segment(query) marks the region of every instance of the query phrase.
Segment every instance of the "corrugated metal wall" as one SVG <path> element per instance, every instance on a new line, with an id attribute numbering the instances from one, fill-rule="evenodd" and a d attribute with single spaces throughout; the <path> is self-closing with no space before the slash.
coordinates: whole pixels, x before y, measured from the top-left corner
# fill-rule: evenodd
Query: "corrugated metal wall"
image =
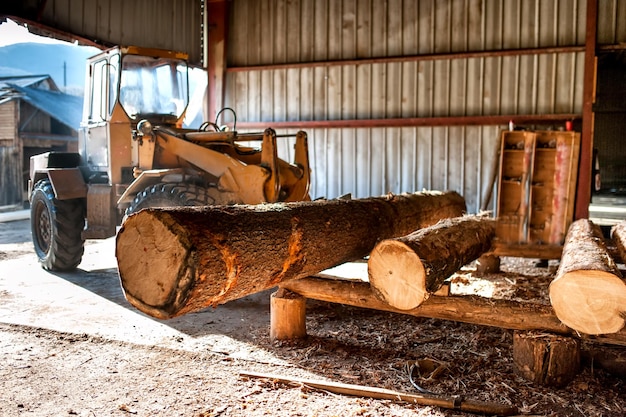
<path id="1" fill-rule="evenodd" d="M 100 41 L 118 45 L 136 45 L 187 52 L 192 62 L 201 63 L 202 39 L 202 0 L 47 0 L 44 5 L 41 15 L 36 17 L 40 23 L 76 34 L 91 40 Z M 38 10 L 42 2 L 35 0 L 24 0 L 22 7 L 25 10 Z"/>
<path id="2" fill-rule="evenodd" d="M 583 46 L 585 41 L 586 2 L 582 0 L 452 0 L 448 1 L 368 0 L 234 0 L 231 10 L 228 67 L 240 67 L 228 73 L 226 103 L 237 110 L 239 120 L 268 122 L 277 121 L 327 120 L 531 114 L 582 113 L 583 51 L 560 50 L 513 56 L 454 56 L 425 60 L 314 65 L 326 61 L 517 49 Z M 309 130 L 313 172 L 312 196 L 331 198 L 350 192 L 356 197 L 429 189 L 453 189 L 465 195 L 470 212 L 478 212 L 490 195 L 490 181 L 493 177 L 499 130 L 505 126 L 450 126 L 445 127 L 367 128 L 334 128 Z M 626 21 L 610 14 L 623 15 L 626 1 L 600 0 L 599 22 L 611 15 L 612 26 L 602 27 L 599 40 L 612 44 L 626 39 Z M 304 66 L 255 69 L 254 65 L 272 65 L 311 62 Z"/>

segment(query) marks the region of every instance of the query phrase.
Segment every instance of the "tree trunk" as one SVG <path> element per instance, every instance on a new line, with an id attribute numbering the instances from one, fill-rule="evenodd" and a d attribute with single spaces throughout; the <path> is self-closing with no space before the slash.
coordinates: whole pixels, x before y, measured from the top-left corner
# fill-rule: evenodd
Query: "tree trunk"
<path id="1" fill-rule="evenodd" d="M 345 262 L 366 256 L 379 240 L 407 234 L 417 229 L 431 225 L 444 218 L 460 216 L 466 210 L 464 198 L 455 192 L 425 192 L 354 200 L 321 200 L 309 202 L 269 204 L 250 206 L 211 206 L 196 208 L 147 209 L 130 216 L 118 232 L 116 250 L 120 278 L 127 300 L 139 310 L 158 318 L 171 318 L 220 304 L 271 288 L 283 281 L 305 277 Z"/>
<path id="2" fill-rule="evenodd" d="M 593 335 L 615 333 L 624 327 L 624 313 L 626 309 L 626 286 L 615 263 L 608 253 L 601 229 L 587 219 L 579 219 L 571 225 L 564 244 L 562 259 L 556 277 L 552 282 L 549 289 L 550 301 L 558 318 L 567 326 L 580 332 Z"/>
<path id="3" fill-rule="evenodd" d="M 525 378 L 536 383 L 546 386 L 562 387 L 568 384 L 578 373 L 580 366 L 580 342 L 573 338 L 557 335 L 546 334 L 545 332 L 523 332 L 515 331 L 513 342 L 513 358 L 516 372 Z"/>
<path id="4" fill-rule="evenodd" d="M 626 263 L 626 221 L 623 221 L 612 227 L 611 234 L 621 261 L 622 263 Z"/>
<path id="5" fill-rule="evenodd" d="M 392 306 L 401 310 L 409 310 L 417 307 L 433 293 L 437 291 L 449 276 L 490 249 L 495 232 L 495 226 L 492 219 L 479 216 L 466 216 L 442 220 L 435 225 L 416 231 L 406 236 L 382 241 L 372 251 L 368 262 L 369 280 L 373 290 L 378 297 Z"/>

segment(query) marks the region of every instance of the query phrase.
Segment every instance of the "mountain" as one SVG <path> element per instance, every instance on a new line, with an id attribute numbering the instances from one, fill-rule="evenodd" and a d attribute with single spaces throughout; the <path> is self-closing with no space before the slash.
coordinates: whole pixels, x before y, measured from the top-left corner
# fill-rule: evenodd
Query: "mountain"
<path id="1" fill-rule="evenodd" d="M 98 48 L 66 44 L 20 43 L 0 47 L 0 75 L 22 75 L 26 74 L 41 75 L 49 74 L 61 90 L 68 93 L 82 95 L 85 77 L 86 59 L 99 52 Z"/>

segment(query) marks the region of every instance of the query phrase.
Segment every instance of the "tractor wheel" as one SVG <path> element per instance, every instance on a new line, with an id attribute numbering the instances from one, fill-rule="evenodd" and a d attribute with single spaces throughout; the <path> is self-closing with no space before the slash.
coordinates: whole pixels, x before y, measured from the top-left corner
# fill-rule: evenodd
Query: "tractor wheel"
<path id="1" fill-rule="evenodd" d="M 201 206 L 215 204 L 215 199 L 210 196 L 206 188 L 192 184 L 182 183 L 159 183 L 148 187 L 136 195 L 130 206 L 126 209 L 125 216 L 126 217 L 145 208 L 159 208 L 189 206 Z"/>
<path id="2" fill-rule="evenodd" d="M 53 271 L 68 271 L 73 270 L 80 264 L 84 251 L 84 240 L 81 235 L 85 224 L 84 212 L 85 207 L 83 199 L 58 200 L 55 198 L 51 183 L 48 179 L 37 182 L 31 196 L 31 229 L 34 248 L 39 261 L 43 268 Z"/>

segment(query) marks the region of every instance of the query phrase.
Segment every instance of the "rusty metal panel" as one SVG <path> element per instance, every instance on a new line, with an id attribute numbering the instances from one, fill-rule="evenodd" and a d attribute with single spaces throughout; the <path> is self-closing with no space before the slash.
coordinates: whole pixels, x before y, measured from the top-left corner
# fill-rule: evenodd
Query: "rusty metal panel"
<path id="1" fill-rule="evenodd" d="M 598 0 L 598 22 L 600 22 L 597 29 L 597 42 L 600 44 L 617 44 L 626 42 L 626 0 Z"/>
<path id="2" fill-rule="evenodd" d="M 557 51 L 538 54 L 513 55 L 455 56 L 433 60 L 381 62 L 377 60 L 325 66 L 314 63 L 336 60 L 374 59 L 386 57 L 550 47 L 584 46 L 586 0 L 451 0 L 389 1 L 365 0 L 235 0 L 232 5 L 228 66 L 235 67 L 310 62 L 309 66 L 265 67 L 261 70 L 242 68 L 227 74 L 226 103 L 237 110 L 239 120 L 268 122 L 287 120 L 334 120 L 567 113 L 580 113 L 582 108 L 583 51 Z M 366 128 L 357 126 L 343 129 L 314 129 L 309 132 L 312 175 L 311 196 L 331 198 L 350 193 L 357 197 L 431 189 L 452 189 L 464 194 L 471 212 L 492 208 L 499 132 L 504 126 L 485 126 Z M 621 17 L 623 0 L 610 0 Z M 614 32 L 620 33 L 622 22 L 616 22 Z"/>
<path id="3" fill-rule="evenodd" d="M 79 169 L 77 168 L 64 168 L 62 169 L 50 169 L 47 171 L 55 193 L 56 198 L 60 200 L 64 200 L 78 198 L 83 198 L 87 196 L 87 186 Z"/>
<path id="4" fill-rule="evenodd" d="M 37 22 L 105 44 L 133 45 L 182 51 L 189 54 L 191 62 L 200 64 L 202 47 L 202 0 L 50 0 L 44 3 Z M 34 4 L 34 9 L 38 9 L 40 5 Z"/>
<path id="5" fill-rule="evenodd" d="M 314 129 L 307 131 L 312 174 L 311 198 L 334 198 L 350 193 L 354 199 L 393 193 L 413 192 L 424 190 L 455 190 L 465 197 L 469 212 L 474 213 L 494 208 L 494 187 L 497 171 L 500 127 L 496 126 L 459 126 L 455 127 L 420 127 L 390 128 Z M 279 157 L 288 160 L 293 160 L 293 140 L 279 140 Z M 296 133 L 281 129 L 278 133 Z"/>
<path id="6" fill-rule="evenodd" d="M 422 62 L 400 62 L 308 68 L 286 68 L 229 72 L 226 85 L 226 104 L 236 110 L 242 121 L 328 120 L 413 117 L 432 117 L 516 114 L 543 114 L 581 112 L 582 100 L 583 52 L 560 52 L 550 54 L 451 59 Z"/>
<path id="7" fill-rule="evenodd" d="M 585 33 L 585 0 L 451 0 L 447 1 L 427 0 L 413 1 L 389 0 L 384 2 L 373 0 L 328 0 L 324 1 L 306 0 L 237 0 L 232 3 L 229 57 L 229 66 L 241 66 L 409 55 L 556 46 L 584 45 Z M 625 38 L 624 0 L 601 0 L 600 5 L 600 19 L 607 18 L 613 24 L 601 29 L 613 33 L 614 43 Z"/>

